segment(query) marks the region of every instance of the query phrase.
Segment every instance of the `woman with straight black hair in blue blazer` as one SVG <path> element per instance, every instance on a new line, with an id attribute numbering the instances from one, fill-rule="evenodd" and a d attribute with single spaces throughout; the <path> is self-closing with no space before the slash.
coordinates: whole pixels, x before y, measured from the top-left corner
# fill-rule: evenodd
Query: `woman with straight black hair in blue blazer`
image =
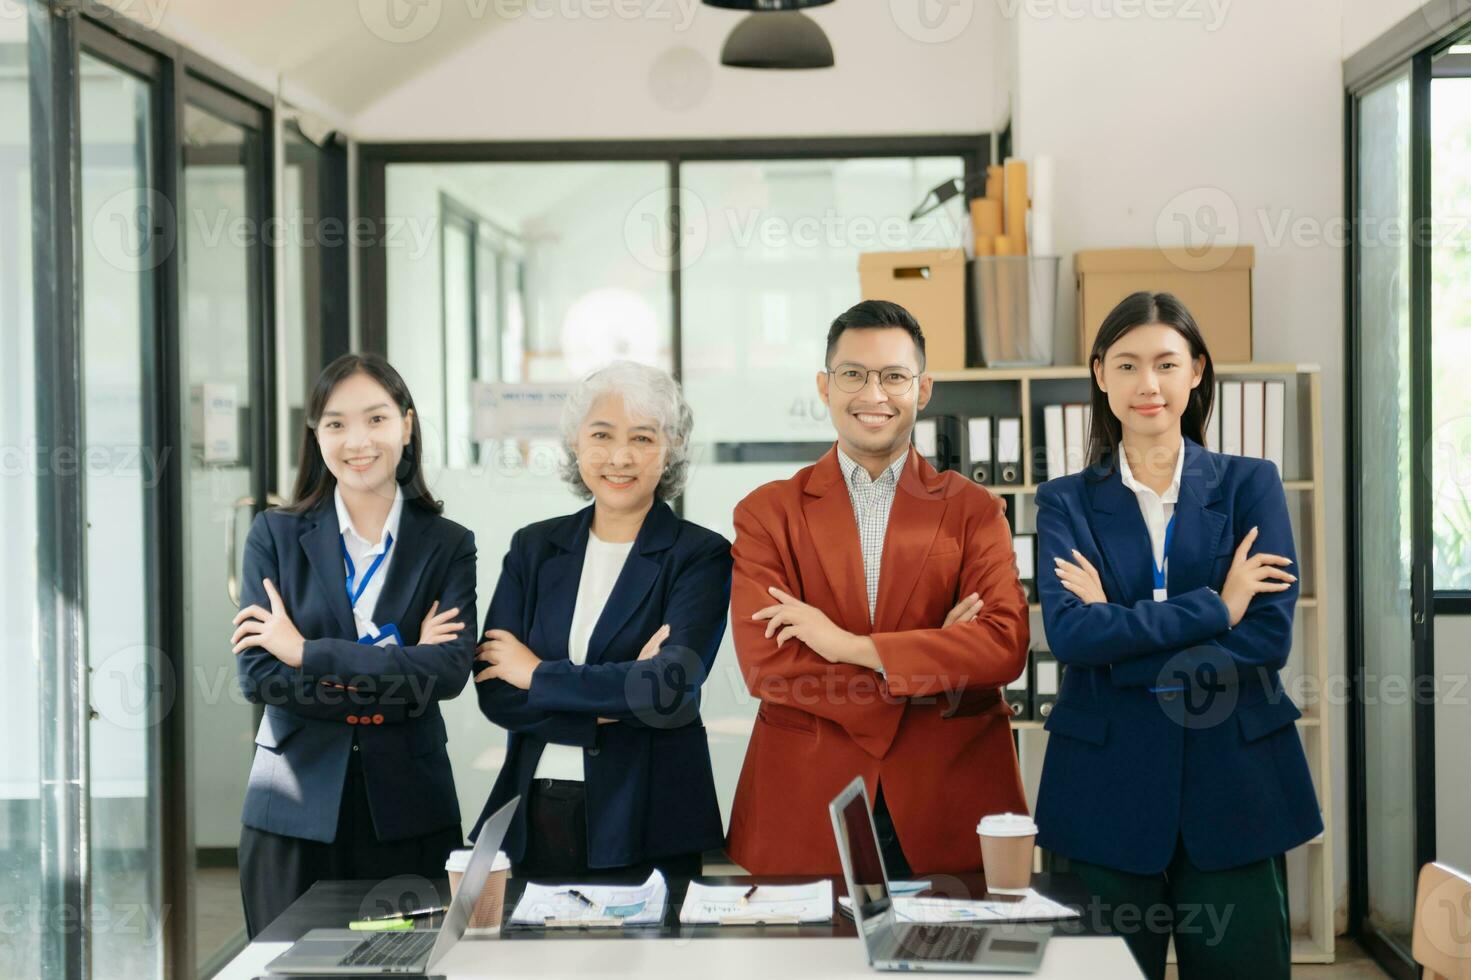
<path id="1" fill-rule="evenodd" d="M 657 368 L 620 360 L 594 373 L 577 386 L 563 413 L 562 433 L 568 459 L 562 474 L 575 493 L 594 502 L 574 514 L 526 526 L 511 541 L 486 619 L 476 678 L 480 707 L 488 719 L 510 731 L 506 758 L 479 822 L 516 795 L 523 799 L 503 844 L 517 877 L 579 877 L 594 869 L 642 877 L 655 867 L 670 875 L 698 875 L 703 851 L 722 845 L 723 833 L 699 697 L 726 628 L 732 565 L 729 543 L 720 535 L 676 516 L 667 501 L 681 492 L 687 475 L 692 415 L 674 379 Z"/>
<path id="2" fill-rule="evenodd" d="M 1291 940 L 1284 853 L 1322 832 L 1321 816 L 1295 721 L 1301 713 L 1285 694 L 1278 674 L 1290 653 L 1297 586 L 1291 528 L 1281 476 L 1269 461 L 1217 454 L 1202 447 L 1215 387 L 1211 360 L 1194 319 L 1172 294 L 1141 292 L 1125 298 L 1104 320 L 1090 355 L 1092 417 L 1087 470 L 1042 484 L 1037 495 L 1042 615 L 1051 651 L 1066 666 L 1059 697 L 1045 725 L 1050 734 L 1036 809 L 1040 846 L 1066 856 L 1123 935 L 1147 977 L 1162 978 L 1172 936 L 1182 978 L 1288 978 Z"/>
<path id="3" fill-rule="evenodd" d="M 249 935 L 255 936 L 318 879 L 383 878 L 398 875 L 440 878 L 447 855 L 462 844 L 460 816 L 438 701 L 455 697 L 466 684 L 474 654 L 475 590 L 475 544 L 472 532 L 442 516 L 442 504 L 432 499 L 421 471 L 422 437 L 411 395 L 398 372 L 376 354 L 338 357 L 317 379 L 308 403 L 294 503 L 257 516 L 245 547 L 241 606 L 233 639 L 240 687 L 248 700 L 265 705 L 245 800 L 240 850 L 241 885 Z"/>

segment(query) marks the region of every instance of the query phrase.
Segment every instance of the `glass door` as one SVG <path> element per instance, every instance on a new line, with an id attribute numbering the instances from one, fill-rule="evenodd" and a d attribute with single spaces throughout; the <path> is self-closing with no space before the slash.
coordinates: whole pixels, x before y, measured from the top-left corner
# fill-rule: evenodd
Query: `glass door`
<path id="1" fill-rule="evenodd" d="M 177 681 L 162 651 L 155 516 L 159 489 L 170 458 L 160 431 L 149 364 L 161 333 L 157 273 L 173 244 L 172 208 L 160 206 L 157 127 L 162 67 L 157 59 L 98 31 L 84 30 L 78 67 L 82 302 L 82 375 L 86 582 L 86 657 L 91 679 L 87 762 L 90 805 L 91 958 L 94 976 L 161 977 L 164 967 L 161 824 L 158 726 L 172 706 Z"/>
<path id="2" fill-rule="evenodd" d="M 30 85 L 26 3 L 19 4 L 19 16 L 0 17 L 0 446 L 5 447 L 6 464 L 0 470 L 0 549 L 9 556 L 36 556 L 40 502 L 35 470 L 24 462 L 20 447 L 35 446 L 41 433 L 36 411 L 35 291 L 33 286 Z M 0 666 L 8 680 L 0 689 L 0 741 L 8 748 L 0 757 L 0 907 L 11 909 L 39 908 L 51 895 L 37 869 L 44 866 L 45 837 L 41 809 L 43 774 L 40 746 L 47 717 L 41 708 L 45 686 L 38 645 L 40 588 L 35 560 L 0 561 Z M 39 930 L 13 927 L 0 934 L 0 977 L 39 976 L 50 944 Z"/>
<path id="3" fill-rule="evenodd" d="M 1352 257 L 1353 334 L 1350 340 L 1350 505 L 1351 544 L 1357 551 L 1350 599 L 1358 648 L 1356 740 L 1362 765 L 1357 796 L 1358 893 L 1355 903 L 1364 939 L 1381 963 L 1412 976 L 1409 949 L 1418 868 L 1434 854 L 1433 703 L 1395 693 L 1418 690 L 1417 682 L 1431 673 L 1427 514 L 1422 473 L 1426 426 L 1425 289 L 1428 268 L 1423 249 L 1412 234 L 1426 182 L 1417 171 L 1421 160 L 1414 137 L 1423 102 L 1424 63 L 1418 58 L 1413 65 L 1357 94 L 1353 104 L 1351 193 L 1356 230 Z"/>
<path id="4" fill-rule="evenodd" d="M 266 159 L 268 120 L 263 110 L 192 77 L 185 95 L 182 124 L 183 167 L 180 233 L 183 261 L 181 308 L 182 381 L 189 408 L 185 418 L 186 469 L 184 584 L 189 604 L 185 629 L 190 684 L 184 685 L 189 761 L 188 794 L 192 821 L 194 947 L 201 974 L 244 943 L 244 925 L 236 857 L 244 792 L 252 758 L 255 711 L 238 693 L 228 640 L 238 597 L 239 550 L 251 517 L 265 505 L 272 458 L 267 377 L 270 269 L 262 232 L 270 199 Z"/>

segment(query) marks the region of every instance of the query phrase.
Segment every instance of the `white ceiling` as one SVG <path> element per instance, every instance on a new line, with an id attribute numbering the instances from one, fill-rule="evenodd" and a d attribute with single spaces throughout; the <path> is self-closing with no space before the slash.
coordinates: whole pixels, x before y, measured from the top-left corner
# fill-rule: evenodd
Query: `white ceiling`
<path id="1" fill-rule="evenodd" d="M 281 75 L 345 118 L 501 25 L 493 0 L 232 0 L 107 0 L 121 12 L 144 21 L 210 57 L 228 53 L 225 66 L 242 61 L 272 76 Z"/>

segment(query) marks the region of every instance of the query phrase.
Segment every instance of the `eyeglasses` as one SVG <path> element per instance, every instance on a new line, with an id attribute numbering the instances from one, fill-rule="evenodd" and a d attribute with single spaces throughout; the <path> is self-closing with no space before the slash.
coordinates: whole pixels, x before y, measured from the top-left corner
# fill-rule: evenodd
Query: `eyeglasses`
<path id="1" fill-rule="evenodd" d="M 869 375 L 877 375 L 882 388 L 888 395 L 901 396 L 909 392 L 915 381 L 916 375 L 908 369 L 900 366 L 891 366 L 876 370 L 867 369 L 861 365 L 850 363 L 844 363 L 828 371 L 834 382 L 840 390 L 846 393 L 857 393 L 867 387 Z"/>

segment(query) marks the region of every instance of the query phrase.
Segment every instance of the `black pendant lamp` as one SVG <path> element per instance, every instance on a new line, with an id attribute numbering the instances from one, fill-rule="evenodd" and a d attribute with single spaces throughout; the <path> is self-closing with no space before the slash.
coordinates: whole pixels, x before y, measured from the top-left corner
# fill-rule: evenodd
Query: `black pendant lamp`
<path id="1" fill-rule="evenodd" d="M 800 11 L 804 8 L 823 5 L 833 0 L 703 0 L 706 5 L 727 9 L 744 10 L 752 12 L 736 26 L 724 44 L 721 59 L 724 66 L 760 69 L 808 69 L 832 67 L 835 61 L 831 43 L 819 25 Z"/>

